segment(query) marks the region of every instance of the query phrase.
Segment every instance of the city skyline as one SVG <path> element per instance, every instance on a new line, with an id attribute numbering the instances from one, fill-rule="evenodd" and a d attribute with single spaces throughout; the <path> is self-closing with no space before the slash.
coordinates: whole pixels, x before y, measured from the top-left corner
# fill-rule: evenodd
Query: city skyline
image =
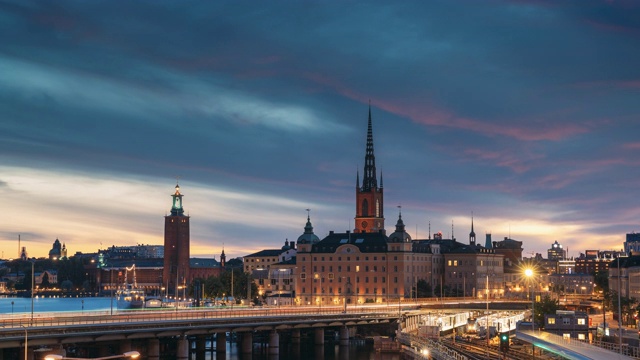
<path id="1" fill-rule="evenodd" d="M 0 227 L 0 246 L 5 258 L 18 256 L 18 233 L 30 256 L 46 256 L 56 238 L 65 243 L 70 255 L 108 247 L 163 243 L 163 216 L 170 212 L 172 191 L 178 176 L 186 211 L 191 217 L 191 256 L 218 256 L 224 245 L 228 260 L 292 241 L 302 234 L 308 211 L 317 236 L 354 229 L 356 171 L 363 172 L 368 108 L 371 104 L 377 170 L 384 177 L 386 230 L 393 229 L 401 205 L 406 228 L 413 238 L 428 238 L 427 229 L 450 238 L 453 224 L 456 239 L 467 243 L 473 214 L 478 243 L 484 244 L 484 233 L 491 233 L 494 241 L 509 237 L 523 242 L 524 256 L 543 253 L 557 240 L 574 256 L 587 249 L 620 250 L 626 233 L 640 230 L 640 209 L 635 202 L 640 165 L 639 116 L 640 5 L 630 2 L 583 1 L 526 1 L 361 3 L 328 2 L 216 3 L 6 2 L 0 5 L 0 186 L 5 220 Z"/>

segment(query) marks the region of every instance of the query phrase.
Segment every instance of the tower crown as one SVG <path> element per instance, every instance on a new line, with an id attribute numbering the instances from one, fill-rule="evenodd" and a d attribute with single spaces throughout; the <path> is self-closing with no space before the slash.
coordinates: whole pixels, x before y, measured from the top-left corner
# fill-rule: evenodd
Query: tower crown
<path id="1" fill-rule="evenodd" d="M 176 184 L 175 191 L 176 192 L 172 195 L 173 201 L 173 202 L 171 210 L 171 215 L 174 216 L 180 216 L 184 215 L 184 211 L 182 203 L 182 199 L 183 195 L 180 193 L 180 189 L 179 184 Z"/>

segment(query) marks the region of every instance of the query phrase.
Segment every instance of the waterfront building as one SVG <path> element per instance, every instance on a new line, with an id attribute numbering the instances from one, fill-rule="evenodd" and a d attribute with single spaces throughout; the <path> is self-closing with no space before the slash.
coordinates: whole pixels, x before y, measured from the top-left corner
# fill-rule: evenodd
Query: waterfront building
<path id="1" fill-rule="evenodd" d="M 179 285 L 186 285 L 190 280 L 190 222 L 189 224 L 190 216 L 184 214 L 183 201 L 183 194 L 181 194 L 179 185 L 176 184 L 174 194 L 171 195 L 173 199 L 171 210 L 169 215 L 165 216 L 164 243 L 164 251 L 163 274 L 162 280 L 169 293 L 176 295 L 175 292 Z"/>
<path id="2" fill-rule="evenodd" d="M 294 242 L 290 242 L 286 238 L 284 245 L 279 249 L 265 249 L 255 253 L 250 254 L 244 257 L 243 260 L 244 271 L 250 273 L 255 270 L 264 269 L 269 269 L 274 264 L 286 261 L 296 256 L 297 251 Z"/>
<path id="3" fill-rule="evenodd" d="M 63 243 L 61 244 L 58 238 L 53 242 L 52 248 L 49 252 L 49 259 L 52 260 L 57 260 L 66 259 L 67 257 L 67 253 L 66 244 Z"/>
<path id="4" fill-rule="evenodd" d="M 315 236 L 308 216 L 304 234 L 297 240 L 297 271 L 295 290 L 295 303 L 306 305 L 326 305 L 394 302 L 404 298 L 418 297 L 418 283 L 424 280 L 431 290 L 430 295 L 441 296 L 444 288 L 458 289 L 459 295 L 482 296 L 500 297 L 504 295 L 503 262 L 504 255 L 476 244 L 472 220 L 469 246 L 453 239 L 443 239 L 441 233 L 435 233 L 433 239 L 413 239 L 406 231 L 400 210 L 395 231 L 388 237 L 384 225 L 384 198 L 382 176 L 378 187 L 374 151 L 371 112 L 369 108 L 364 175 L 361 183 L 359 171 L 356 175 L 356 206 L 354 231 L 341 233 L 332 231 L 322 240 Z M 485 285 L 488 276 L 489 286 Z"/>

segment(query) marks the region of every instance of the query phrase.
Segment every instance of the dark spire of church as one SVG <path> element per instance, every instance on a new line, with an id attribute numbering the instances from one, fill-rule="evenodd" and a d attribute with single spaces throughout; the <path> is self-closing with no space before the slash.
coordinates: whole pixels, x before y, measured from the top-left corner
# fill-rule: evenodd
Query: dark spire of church
<path id="1" fill-rule="evenodd" d="M 377 189 L 377 183 L 375 161 L 373 142 L 371 110 L 371 106 L 369 105 L 368 127 L 367 136 L 366 151 L 363 182 L 362 191 L 369 191 L 373 189 Z"/>
<path id="2" fill-rule="evenodd" d="M 470 245 L 475 245 L 476 243 L 476 235 L 474 231 L 473 216 L 473 212 L 472 215 L 472 220 L 471 227 L 471 231 L 469 235 L 469 241 Z"/>

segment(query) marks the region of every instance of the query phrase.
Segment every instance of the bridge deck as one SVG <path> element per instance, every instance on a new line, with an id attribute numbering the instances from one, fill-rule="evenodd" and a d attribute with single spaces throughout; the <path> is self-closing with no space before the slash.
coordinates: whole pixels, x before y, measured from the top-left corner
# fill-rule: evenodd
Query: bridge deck
<path id="1" fill-rule="evenodd" d="M 627 356 L 594 346 L 584 342 L 573 339 L 565 339 L 561 336 L 542 331 L 533 332 L 532 330 L 516 330 L 516 337 L 525 341 L 531 343 L 535 346 L 558 355 L 566 359 L 575 360 L 630 360 L 635 358 Z"/>

